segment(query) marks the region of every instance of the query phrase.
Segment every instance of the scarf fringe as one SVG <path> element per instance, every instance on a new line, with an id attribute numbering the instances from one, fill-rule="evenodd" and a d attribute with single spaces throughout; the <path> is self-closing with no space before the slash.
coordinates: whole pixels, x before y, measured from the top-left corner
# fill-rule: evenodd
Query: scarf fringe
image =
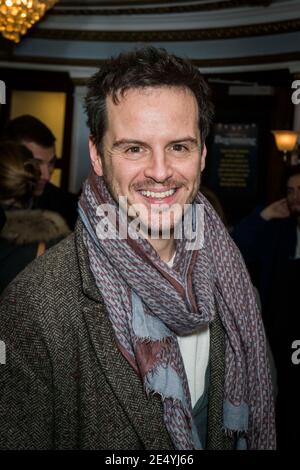
<path id="1" fill-rule="evenodd" d="M 227 428 L 224 426 L 222 426 L 222 432 L 228 437 L 232 438 L 235 436 L 238 438 L 247 438 L 249 434 L 248 431 L 242 430 L 236 430 Z"/>

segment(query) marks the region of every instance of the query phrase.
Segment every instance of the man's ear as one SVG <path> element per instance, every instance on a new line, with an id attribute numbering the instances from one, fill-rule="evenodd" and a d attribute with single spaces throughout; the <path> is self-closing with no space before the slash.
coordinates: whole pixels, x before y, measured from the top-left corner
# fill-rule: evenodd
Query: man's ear
<path id="1" fill-rule="evenodd" d="M 205 166 L 206 157 L 207 153 L 207 149 L 205 144 L 204 144 L 201 157 L 201 173 L 204 170 Z"/>
<path id="2" fill-rule="evenodd" d="M 102 176 L 103 174 L 103 170 L 101 158 L 97 151 L 96 147 L 91 138 L 89 140 L 89 151 L 90 155 L 91 163 L 95 172 L 98 176 Z"/>

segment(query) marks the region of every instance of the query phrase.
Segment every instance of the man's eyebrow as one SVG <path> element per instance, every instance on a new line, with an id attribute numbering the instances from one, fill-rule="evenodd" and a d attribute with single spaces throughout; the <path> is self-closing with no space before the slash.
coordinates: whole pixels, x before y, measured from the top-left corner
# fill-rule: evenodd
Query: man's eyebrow
<path id="1" fill-rule="evenodd" d="M 131 139 L 121 139 L 114 142 L 112 148 L 120 147 L 120 146 L 128 144 L 143 145 L 148 145 L 147 143 L 139 140 Z M 184 142 L 189 142 L 193 143 L 198 144 L 198 142 L 196 138 L 189 136 L 188 136 L 168 142 L 168 145 L 173 144 Z"/>
<path id="2" fill-rule="evenodd" d="M 56 161 L 57 157 L 55 154 L 51 159 L 52 160 L 49 160 L 48 164 L 53 163 Z M 43 158 L 38 157 L 34 157 L 35 159 L 36 160 L 43 163 L 45 162 Z"/>
<path id="3" fill-rule="evenodd" d="M 114 142 L 112 148 L 120 147 L 120 146 L 128 144 L 143 145 L 148 145 L 145 142 L 133 139 L 121 139 Z"/>
<path id="4" fill-rule="evenodd" d="M 193 137 L 188 136 L 186 137 L 185 137 L 171 141 L 169 144 L 173 144 L 185 142 L 190 142 L 198 145 L 198 143 L 197 139 Z"/>

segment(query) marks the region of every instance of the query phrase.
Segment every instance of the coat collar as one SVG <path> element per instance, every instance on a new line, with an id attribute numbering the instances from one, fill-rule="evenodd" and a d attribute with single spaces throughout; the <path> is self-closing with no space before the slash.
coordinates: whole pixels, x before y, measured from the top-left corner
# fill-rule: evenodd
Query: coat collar
<path id="1" fill-rule="evenodd" d="M 12 210 L 7 210 L 5 214 L 6 218 L 6 222 L 2 231 L 1 232 L 1 237 L 12 243 L 18 245 L 22 245 L 41 242 L 40 241 L 48 242 L 62 238 L 63 238 L 70 234 L 70 230 L 61 215 L 53 211 L 34 209 L 36 210 L 24 209 L 14 209 Z"/>
<path id="2" fill-rule="evenodd" d="M 83 237 L 83 225 L 79 218 L 75 228 L 75 244 L 78 260 L 82 286 L 83 292 L 85 296 L 94 301 L 101 304 L 104 308 L 104 303 L 101 295 L 97 287 L 91 270 L 89 260 L 88 253 L 84 244 Z"/>
<path id="3" fill-rule="evenodd" d="M 84 318 L 94 350 L 100 366 L 104 373 L 114 393 L 128 417 L 135 431 L 146 449 L 172 449 L 173 447 L 163 421 L 163 413 L 161 400 L 155 396 L 147 397 L 143 389 L 141 381 L 132 368 L 117 348 L 114 332 L 108 316 L 104 302 L 94 280 L 89 264 L 88 254 L 83 241 L 83 224 L 78 220 L 75 230 L 75 241 L 82 283 L 82 287 L 85 298 L 83 309 Z"/>

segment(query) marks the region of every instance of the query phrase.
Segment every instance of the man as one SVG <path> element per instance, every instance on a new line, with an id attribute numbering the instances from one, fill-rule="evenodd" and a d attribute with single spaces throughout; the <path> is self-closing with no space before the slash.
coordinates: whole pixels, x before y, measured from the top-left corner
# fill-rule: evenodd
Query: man
<path id="1" fill-rule="evenodd" d="M 74 235 L 44 256 L 11 285 L 1 302 L 0 337 L 6 344 L 8 363 L 3 368 L 2 388 L 0 395 L 0 441 L 5 448 L 174 449 L 273 449 L 275 445 L 274 418 L 269 368 L 266 358 L 265 338 L 251 283 L 240 255 L 216 213 L 198 190 L 206 155 L 205 140 L 212 114 L 208 88 L 200 72 L 188 62 L 159 49 L 147 47 L 107 61 L 89 82 L 86 106 L 90 131 L 90 153 L 93 170 L 85 185 L 80 202 L 80 217 Z M 204 244 L 192 244 L 189 230 L 177 237 L 187 216 L 191 217 L 193 233 L 201 232 L 201 206 L 205 213 Z M 124 219 L 129 225 L 124 232 Z"/>
<path id="2" fill-rule="evenodd" d="M 33 208 L 37 208 L 49 210 L 60 213 L 67 222 L 71 229 L 74 229 L 77 217 L 77 197 L 57 187 L 50 182 L 51 176 L 54 169 L 56 161 L 55 138 L 51 130 L 43 123 L 38 119 L 29 115 L 23 115 L 12 120 L 8 123 L 4 131 L 4 139 L 11 140 L 23 144 L 31 151 L 33 155 L 39 162 L 41 174 L 40 180 L 35 190 L 35 198 L 33 202 Z"/>
<path id="3" fill-rule="evenodd" d="M 286 177 L 286 197 L 263 208 L 259 208 L 241 222 L 234 230 L 232 235 L 243 255 L 255 283 L 259 290 L 267 329 L 271 329 L 274 324 L 272 315 L 270 312 L 271 302 L 274 306 L 274 290 L 285 278 L 283 272 L 289 260 L 295 260 L 300 258 L 300 166 L 295 166 L 288 169 Z M 269 335 L 272 336 L 272 330 Z"/>
<path id="4" fill-rule="evenodd" d="M 258 209 L 250 216 L 241 222 L 236 228 L 233 235 L 252 273 L 254 281 L 259 289 L 262 301 L 262 311 L 266 329 L 274 356 L 278 374 L 278 387 L 279 391 L 277 405 L 278 448 L 292 448 L 298 441 L 300 412 L 298 388 L 299 372 L 291 359 L 293 351 L 292 346 L 295 340 L 299 340 L 300 330 L 300 321 L 299 317 L 300 305 L 299 287 L 300 271 L 300 166 L 295 166 L 288 169 L 286 177 L 286 197 L 269 205 L 263 209 Z"/>

